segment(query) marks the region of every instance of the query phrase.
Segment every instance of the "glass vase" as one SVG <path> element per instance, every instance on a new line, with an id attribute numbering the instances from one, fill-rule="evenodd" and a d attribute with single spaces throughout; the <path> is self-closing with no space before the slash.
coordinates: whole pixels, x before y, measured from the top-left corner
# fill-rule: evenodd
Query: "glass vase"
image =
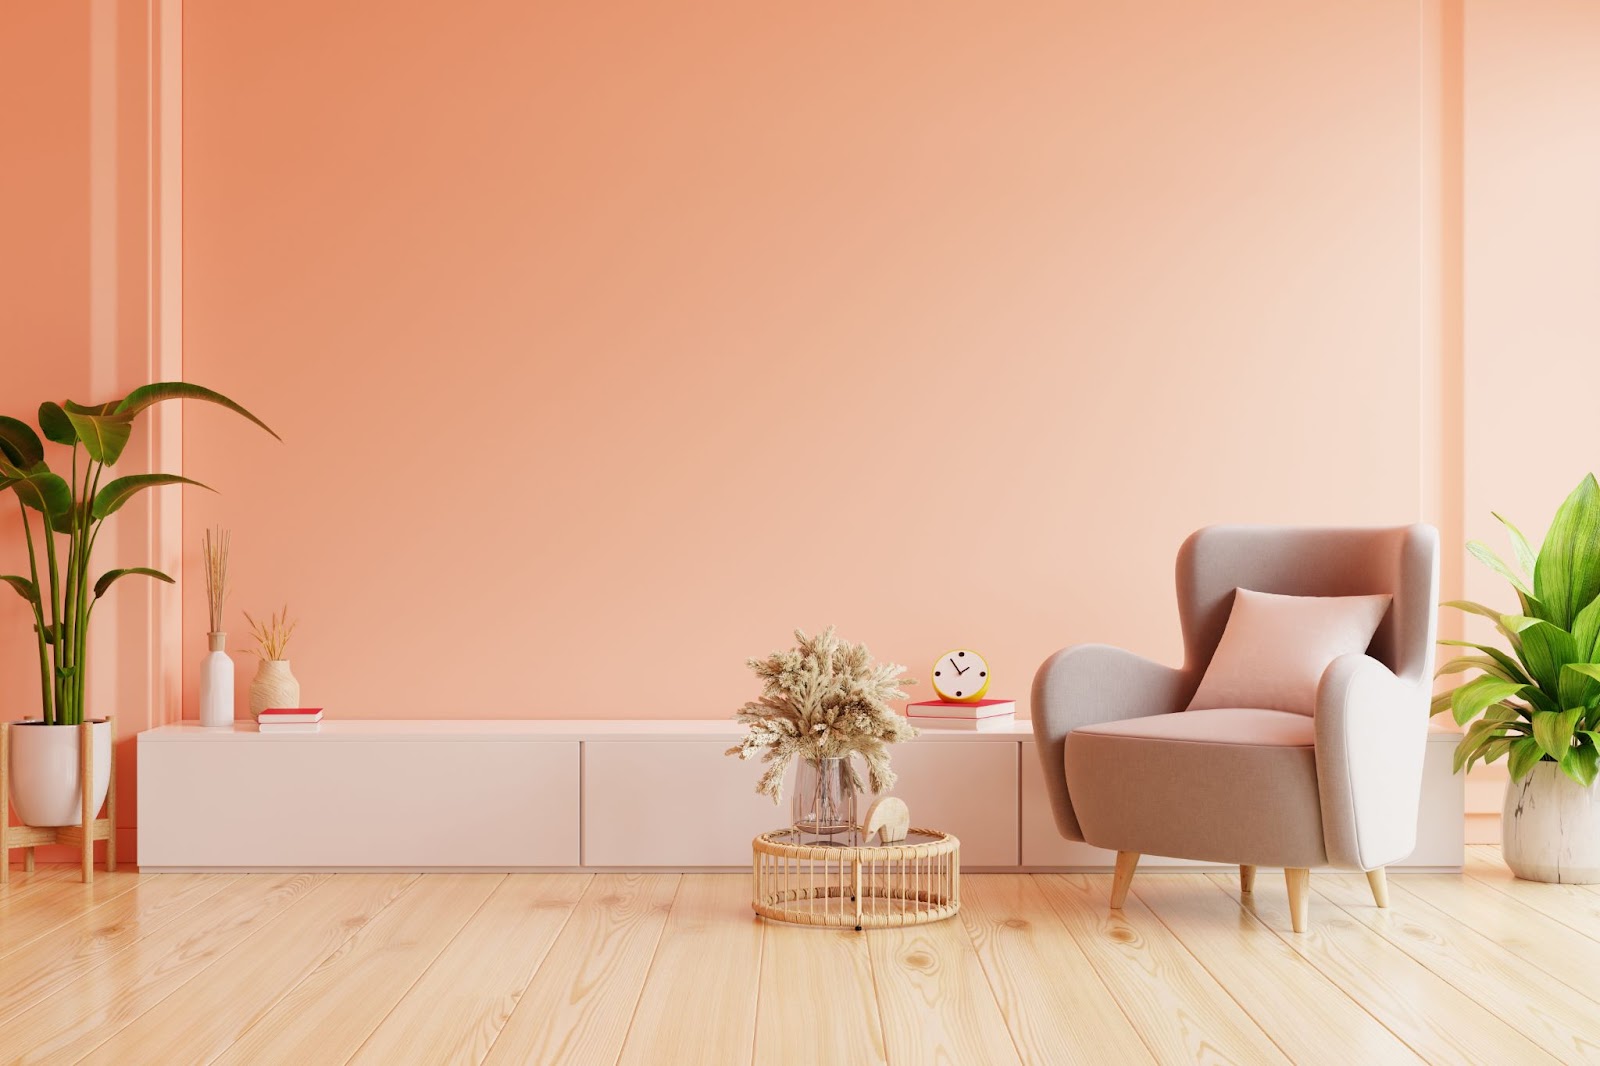
<path id="1" fill-rule="evenodd" d="M 805 758 L 798 762 L 793 798 L 793 825 L 803 835 L 831 839 L 843 834 L 852 834 L 857 826 L 857 793 L 848 756 L 816 759 Z"/>

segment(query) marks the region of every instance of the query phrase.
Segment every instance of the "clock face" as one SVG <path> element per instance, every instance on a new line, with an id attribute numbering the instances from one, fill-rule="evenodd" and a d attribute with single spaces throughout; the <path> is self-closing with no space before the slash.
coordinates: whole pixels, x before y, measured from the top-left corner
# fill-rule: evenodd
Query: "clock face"
<path id="1" fill-rule="evenodd" d="M 957 649 L 944 654 L 934 665 L 932 683 L 936 693 L 942 700 L 973 701 L 980 699 L 989 687 L 989 666 L 983 657 L 971 649 Z"/>

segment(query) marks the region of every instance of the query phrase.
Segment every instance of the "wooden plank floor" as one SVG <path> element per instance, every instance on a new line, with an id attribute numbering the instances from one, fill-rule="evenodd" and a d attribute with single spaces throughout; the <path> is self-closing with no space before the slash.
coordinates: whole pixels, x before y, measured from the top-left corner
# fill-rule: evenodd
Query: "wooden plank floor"
<path id="1" fill-rule="evenodd" d="M 115 875 L 82 887 L 69 867 L 20 872 L 0 897 L 0 1063 L 247 1064 L 719 1064 L 1306 1063 L 1600 1063 L 1600 888 L 1540 885 L 1512 879 L 1493 848 L 1472 848 L 1463 875 L 1391 875 L 1391 909 L 1377 910 L 1360 875 L 1314 873 L 1310 931 L 1291 933 L 1282 877 L 1263 869 L 1252 897 L 1241 901 L 1236 878 L 1213 874 L 1141 872 L 1123 913 L 1108 913 L 1109 875 L 968 875 L 960 917 L 928 927 L 860 934 L 762 923 L 749 912 L 747 874 Z"/>

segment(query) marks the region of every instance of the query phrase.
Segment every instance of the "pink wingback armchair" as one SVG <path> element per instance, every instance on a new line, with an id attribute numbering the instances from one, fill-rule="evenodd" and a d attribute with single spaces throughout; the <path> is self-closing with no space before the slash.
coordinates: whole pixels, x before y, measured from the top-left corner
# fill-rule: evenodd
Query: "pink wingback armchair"
<path id="1" fill-rule="evenodd" d="M 1035 736 L 1057 825 L 1063 837 L 1118 852 L 1110 906 L 1122 907 L 1141 853 L 1240 865 L 1242 892 L 1252 892 L 1256 866 L 1284 867 L 1294 931 L 1306 929 L 1309 869 L 1328 866 L 1366 871 L 1378 906 L 1387 906 L 1384 867 L 1409 855 L 1415 844 L 1433 667 L 1439 561 L 1437 530 L 1420 525 L 1366 529 L 1221 526 L 1199 530 L 1184 543 L 1177 558 L 1177 595 L 1185 646 L 1185 665 L 1177 670 L 1106 645 L 1079 645 L 1054 653 L 1036 673 L 1032 693 Z M 1366 653 L 1340 656 L 1322 673 L 1312 716 L 1274 710 L 1185 711 L 1223 634 L 1237 587 L 1285 595 L 1336 596 L 1390 593 L 1393 600 Z"/>

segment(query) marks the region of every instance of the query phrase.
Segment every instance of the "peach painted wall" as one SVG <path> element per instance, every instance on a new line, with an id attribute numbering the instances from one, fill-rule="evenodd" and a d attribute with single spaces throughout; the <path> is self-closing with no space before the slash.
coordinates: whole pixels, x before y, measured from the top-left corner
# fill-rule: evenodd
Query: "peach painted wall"
<path id="1" fill-rule="evenodd" d="M 76 4 L 7 3 L 0 6 L 0 142 L 6 146 L 6 165 L 0 168 L 0 345 L 5 354 L 2 412 L 31 421 L 43 399 L 93 401 L 116 398 L 143 381 L 181 374 L 174 315 L 162 316 L 162 300 L 172 295 L 176 205 L 161 203 L 156 189 L 169 180 L 161 152 L 159 115 L 175 101 L 159 72 L 174 73 L 178 53 L 160 42 L 173 29 L 172 4 L 95 0 Z M 178 592 L 132 581 L 121 584 L 95 614 L 88 685 L 89 713 L 118 717 L 121 823 L 128 838 L 137 820 L 132 739 L 138 731 L 179 717 L 177 622 L 182 598 Z M 181 497 L 137 499 L 106 527 L 96 550 L 95 568 L 152 564 L 180 574 L 177 553 Z M 12 720 L 39 714 L 39 676 L 29 613 L 21 599 L 0 596 L 0 715 Z M 144 419 L 116 472 L 173 468 L 181 462 L 171 413 Z M 14 499 L 8 492 L 0 504 L 0 573 L 26 572 L 27 561 Z M 52 463 L 69 464 L 65 451 L 53 450 Z"/>
<path id="2" fill-rule="evenodd" d="M 286 599 L 302 621 L 292 654 L 307 700 L 347 717 L 724 716 L 752 691 L 741 661 L 829 621 L 922 676 L 937 652 L 965 643 L 991 654 L 1001 694 L 1024 698 L 1034 668 L 1057 646 L 1096 638 L 1172 661 L 1180 651 L 1171 587 L 1174 550 L 1192 528 L 1215 521 L 1394 523 L 1426 510 L 1421 380 L 1438 353 L 1424 345 L 1422 275 L 1421 27 L 1416 6 L 1394 2 L 939 5 L 381 3 L 243 0 L 186 5 L 185 375 L 244 401 L 283 433 L 283 446 L 212 410 L 187 413 L 185 471 L 223 492 L 186 495 L 184 545 L 215 521 L 235 529 L 236 607 L 265 612 Z M 185 618 L 189 712 L 206 625 L 193 551 Z"/>
<path id="3" fill-rule="evenodd" d="M 1511 556 L 1505 534 L 1490 512 L 1507 514 L 1537 543 L 1559 503 L 1587 471 L 1600 473 L 1596 403 L 1600 393 L 1600 196 L 1600 6 L 1575 0 L 1541 0 L 1513 5 L 1469 0 L 1465 13 L 1465 442 L 1465 512 L 1467 532 Z M 1469 811 L 1498 814 L 1505 775 L 1502 763 L 1474 773 L 1469 783 Z M 1474 562 L 1466 570 L 1466 591 L 1474 600 L 1509 607 L 1515 600 L 1503 581 Z"/>

